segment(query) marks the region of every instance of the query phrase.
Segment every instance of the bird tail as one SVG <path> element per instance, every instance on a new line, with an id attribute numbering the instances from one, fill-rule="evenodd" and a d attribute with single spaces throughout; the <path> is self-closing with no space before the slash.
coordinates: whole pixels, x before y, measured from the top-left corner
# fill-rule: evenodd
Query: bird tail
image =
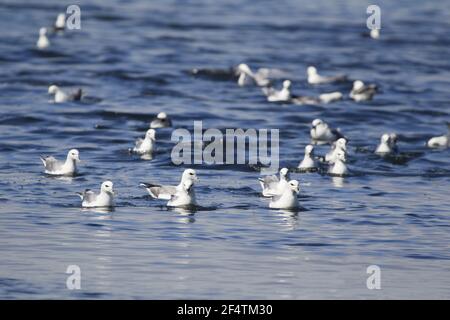
<path id="1" fill-rule="evenodd" d="M 45 167 L 46 165 L 45 157 L 46 159 L 46 157 L 42 155 L 41 154 L 40 159 L 42 162 Z"/>
<path id="2" fill-rule="evenodd" d="M 73 98 L 75 99 L 73 100 L 80 100 L 82 96 L 83 92 L 81 88 L 79 88 L 74 94 Z"/>

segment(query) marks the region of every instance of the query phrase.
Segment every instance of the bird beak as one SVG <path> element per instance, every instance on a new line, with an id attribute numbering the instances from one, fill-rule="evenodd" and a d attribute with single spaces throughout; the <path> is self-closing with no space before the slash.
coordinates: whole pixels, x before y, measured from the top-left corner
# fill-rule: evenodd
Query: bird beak
<path id="1" fill-rule="evenodd" d="M 299 186 L 295 189 L 296 193 L 298 193 L 300 192 L 300 187 Z"/>

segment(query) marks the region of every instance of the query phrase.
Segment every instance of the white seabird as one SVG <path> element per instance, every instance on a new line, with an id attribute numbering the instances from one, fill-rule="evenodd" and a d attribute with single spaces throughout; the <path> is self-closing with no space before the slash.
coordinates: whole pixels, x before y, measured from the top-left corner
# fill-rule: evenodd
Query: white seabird
<path id="1" fill-rule="evenodd" d="M 353 82 L 353 87 L 349 95 L 353 100 L 357 102 L 371 100 L 377 91 L 377 86 L 373 84 L 367 85 L 365 85 L 362 81 L 358 80 L 357 80 Z"/>
<path id="2" fill-rule="evenodd" d="M 388 134 L 386 133 L 381 136 L 380 143 L 377 147 L 375 151 L 376 154 L 384 155 L 396 153 L 397 151 L 396 140 L 397 142 L 397 136 L 394 134 Z"/>
<path id="3" fill-rule="evenodd" d="M 131 150 L 134 152 L 140 154 L 150 154 L 152 153 L 154 149 L 155 137 L 155 133 L 156 133 L 154 129 L 148 129 L 145 135 L 144 139 L 140 138 L 136 140 L 136 142 L 135 147 Z"/>
<path id="4" fill-rule="evenodd" d="M 262 188 L 262 195 L 266 197 L 269 197 L 283 189 L 283 187 L 287 182 L 289 179 L 289 170 L 286 168 L 282 168 L 279 173 L 280 178 L 279 178 L 274 175 L 266 176 L 264 178 L 260 178 L 258 179 Z"/>
<path id="5" fill-rule="evenodd" d="M 48 90 L 48 94 L 53 95 L 54 95 L 54 102 L 57 103 L 61 103 L 69 101 L 77 101 L 81 99 L 82 95 L 82 88 L 78 89 L 74 92 L 69 94 L 66 93 L 56 85 L 51 85 Z"/>
<path id="6" fill-rule="evenodd" d="M 342 151 L 338 151 L 336 155 L 336 158 L 334 164 L 330 167 L 329 172 L 331 175 L 338 176 L 342 176 L 347 174 L 348 173 L 348 169 L 345 163 L 346 161 L 346 156 L 344 152 Z"/>
<path id="7" fill-rule="evenodd" d="M 65 13 L 59 13 L 54 24 L 54 30 L 57 31 L 63 31 L 65 28 L 66 21 L 66 17 Z"/>
<path id="8" fill-rule="evenodd" d="M 37 48 L 42 50 L 47 48 L 50 46 L 50 42 L 47 36 L 47 28 L 43 27 L 39 29 L 39 37 L 36 44 Z"/>
<path id="9" fill-rule="evenodd" d="M 299 192 L 299 182 L 296 180 L 291 180 L 282 186 L 278 193 L 273 194 L 269 207 L 273 209 L 297 209 L 299 206 L 297 195 Z"/>
<path id="10" fill-rule="evenodd" d="M 48 157 L 41 156 L 41 160 L 43 164 L 45 169 L 45 173 L 51 175 L 75 175 L 77 172 L 77 163 L 80 162 L 79 153 L 78 149 L 71 149 L 68 153 L 65 162 L 59 161 L 52 156 L 46 156 Z"/>
<path id="11" fill-rule="evenodd" d="M 167 204 L 168 207 L 188 207 L 197 205 L 196 198 L 194 190 L 194 180 L 187 180 L 182 182 L 180 186 L 176 191 L 171 197 Z"/>
<path id="12" fill-rule="evenodd" d="M 303 160 L 300 163 L 298 167 L 300 169 L 304 170 L 308 170 L 317 168 L 317 166 L 316 162 L 314 158 L 314 147 L 311 145 L 307 145 L 305 148 L 305 152 Z"/>
<path id="13" fill-rule="evenodd" d="M 344 138 L 339 138 L 338 140 L 331 145 L 331 150 L 327 153 L 325 157 L 325 161 L 331 164 L 334 163 L 337 158 L 337 153 L 341 151 L 345 153 L 346 155 L 347 149 L 347 140 Z"/>
<path id="14" fill-rule="evenodd" d="M 307 69 L 307 80 L 309 84 L 323 84 L 337 82 L 342 82 L 347 80 L 347 78 L 345 75 L 331 76 L 327 76 L 329 77 L 319 75 L 316 68 L 313 66 L 309 66 Z"/>
<path id="15" fill-rule="evenodd" d="M 450 147 L 450 123 L 447 123 L 448 129 L 448 133 L 445 135 L 440 136 L 431 138 L 427 143 L 427 146 L 431 148 L 446 148 Z"/>
<path id="16" fill-rule="evenodd" d="M 101 186 L 100 193 L 98 194 L 91 190 L 87 189 L 83 192 L 77 193 L 80 197 L 82 201 L 82 207 L 88 208 L 101 207 L 114 207 L 114 196 L 115 194 L 113 188 L 113 183 L 110 181 L 104 181 Z"/>
<path id="17" fill-rule="evenodd" d="M 284 81 L 283 82 L 283 88 L 279 91 L 275 89 L 272 87 L 263 87 L 262 90 L 263 92 L 266 96 L 268 101 L 271 102 L 285 102 L 290 100 L 291 98 L 291 94 L 290 90 L 291 82 L 290 80 L 286 80 Z"/>
<path id="18" fill-rule="evenodd" d="M 320 119 L 315 119 L 312 123 L 312 127 L 310 131 L 311 139 L 312 137 L 313 142 L 320 144 L 328 143 L 332 143 L 338 139 L 343 137 L 339 130 L 330 128 L 327 123 L 326 123 Z"/>
<path id="19" fill-rule="evenodd" d="M 343 94 L 341 92 L 335 91 L 337 92 L 333 92 L 325 93 L 321 94 L 317 97 L 304 96 L 294 95 L 291 94 L 291 97 L 290 102 L 297 105 L 317 105 L 321 103 L 327 104 L 336 101 L 340 100 L 343 98 Z"/>
<path id="20" fill-rule="evenodd" d="M 244 86 L 249 83 L 253 83 L 261 87 L 270 85 L 270 81 L 268 78 L 268 72 L 264 71 L 268 69 L 261 69 L 254 73 L 247 64 L 242 63 L 238 65 L 237 69 L 237 73 L 239 76 L 238 81 L 238 85 L 240 86 Z"/>
<path id="21" fill-rule="evenodd" d="M 169 118 L 165 112 L 161 112 L 157 114 L 156 118 L 152 120 L 150 124 L 150 128 L 156 129 L 158 128 L 162 128 L 171 127 L 172 125 L 171 119 Z"/>
<path id="22" fill-rule="evenodd" d="M 369 34 L 372 39 L 379 39 L 380 37 L 380 29 L 371 29 L 371 30 Z"/>
<path id="23" fill-rule="evenodd" d="M 152 198 L 158 199 L 169 200 L 179 191 L 186 187 L 184 185 L 185 181 L 190 181 L 193 183 L 197 182 L 198 180 L 195 169 L 187 169 L 183 172 L 180 183 L 176 186 L 172 186 L 162 185 L 150 183 L 140 183 L 140 186 L 144 186 Z M 193 188 L 192 191 L 193 193 Z"/>

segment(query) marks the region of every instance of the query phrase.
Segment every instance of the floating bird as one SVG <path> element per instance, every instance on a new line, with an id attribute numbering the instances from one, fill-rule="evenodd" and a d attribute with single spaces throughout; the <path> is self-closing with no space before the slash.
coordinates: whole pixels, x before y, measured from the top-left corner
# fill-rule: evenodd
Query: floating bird
<path id="1" fill-rule="evenodd" d="M 78 149 L 71 149 L 68 153 L 65 162 L 59 161 L 55 158 L 53 156 L 41 157 L 41 161 L 42 161 L 45 168 L 45 173 L 51 175 L 75 175 L 77 172 L 77 163 L 80 162 L 79 153 Z"/>
<path id="2" fill-rule="evenodd" d="M 291 96 L 290 90 L 291 82 L 290 80 L 285 80 L 283 83 L 283 88 L 279 91 L 275 89 L 272 87 L 263 87 L 262 90 L 263 92 L 266 96 L 268 101 L 271 102 L 285 102 L 290 100 Z"/>
<path id="3" fill-rule="evenodd" d="M 335 91 L 337 92 L 324 93 L 319 95 L 319 100 L 323 103 L 327 104 L 333 102 L 338 101 L 343 99 L 343 95 L 341 92 Z"/>
<path id="4" fill-rule="evenodd" d="M 144 139 L 139 138 L 136 142 L 135 147 L 131 150 L 134 152 L 140 154 L 150 154 L 153 152 L 155 140 L 155 130 L 153 129 L 148 129 L 145 135 Z"/>
<path id="5" fill-rule="evenodd" d="M 448 128 L 448 132 L 447 135 L 444 135 L 436 137 L 431 138 L 427 143 L 427 146 L 431 148 L 446 148 L 450 147 L 450 123 L 447 123 Z"/>
<path id="6" fill-rule="evenodd" d="M 169 118 L 165 112 L 161 112 L 157 114 L 156 118 L 152 120 L 150 124 L 150 128 L 156 129 L 159 128 L 171 127 L 172 125 L 171 119 Z"/>
<path id="7" fill-rule="evenodd" d="M 342 176 L 347 174 L 348 173 L 348 169 L 345 163 L 346 161 L 346 156 L 345 152 L 341 151 L 336 152 L 336 158 L 329 170 L 329 174 L 336 176 Z"/>
<path id="8" fill-rule="evenodd" d="M 269 197 L 283 189 L 283 187 L 287 182 L 289 179 L 289 170 L 286 168 L 282 168 L 279 173 L 280 178 L 279 179 L 274 175 L 267 176 L 263 178 L 258 179 L 262 188 L 262 195 L 266 197 Z"/>
<path id="9" fill-rule="evenodd" d="M 236 71 L 239 76 L 238 81 L 238 85 L 240 86 L 244 86 L 249 83 L 249 82 L 257 85 L 258 86 L 268 86 L 270 85 L 270 81 L 268 78 L 268 74 L 267 69 L 259 69 L 256 73 L 252 72 L 252 71 L 247 64 L 239 64 Z"/>
<path id="10" fill-rule="evenodd" d="M 334 163 L 337 157 L 337 153 L 340 152 L 344 152 L 345 155 L 347 150 L 346 143 L 347 145 L 347 140 L 344 138 L 339 138 L 336 142 L 332 144 L 331 149 L 326 155 L 325 157 L 325 161 L 331 164 Z"/>
<path id="11" fill-rule="evenodd" d="M 294 95 L 291 94 L 291 97 L 290 102 L 297 105 L 317 105 L 322 103 L 327 104 L 336 101 L 340 100 L 344 97 L 342 93 L 335 91 L 337 92 L 324 93 L 319 95 L 319 97 L 302 96 Z"/>
<path id="12" fill-rule="evenodd" d="M 299 182 L 296 180 L 291 180 L 282 186 L 278 193 L 272 195 L 272 198 L 269 207 L 273 209 L 297 209 L 299 206 L 297 195 L 299 192 Z"/>
<path id="13" fill-rule="evenodd" d="M 82 202 L 82 207 L 90 208 L 97 207 L 114 207 L 114 197 L 115 193 L 113 189 L 113 183 L 110 181 L 104 181 L 101 186 L 100 193 L 98 194 L 91 190 L 87 189 L 83 192 L 76 193 L 80 196 Z"/>
<path id="14" fill-rule="evenodd" d="M 371 30 L 369 34 L 372 39 L 379 39 L 380 37 L 380 29 L 371 29 Z"/>
<path id="15" fill-rule="evenodd" d="M 314 147 L 311 145 L 307 145 L 305 148 L 305 154 L 303 159 L 300 163 L 298 167 L 300 169 L 304 170 L 308 170 L 317 168 L 317 166 L 316 162 L 314 158 Z"/>
<path id="16" fill-rule="evenodd" d="M 180 184 L 180 186 L 176 191 L 171 197 L 167 204 L 168 207 L 188 207 L 197 205 L 196 200 L 194 189 L 194 180 L 186 180 Z"/>
<path id="17" fill-rule="evenodd" d="M 65 29 L 66 19 L 66 15 L 63 13 L 59 13 L 54 24 L 53 28 L 55 32 L 58 31 L 62 31 Z"/>
<path id="18" fill-rule="evenodd" d="M 388 134 L 386 133 L 381 136 L 380 143 L 377 147 L 375 153 L 378 154 L 383 155 L 392 154 L 397 152 L 397 148 L 396 143 L 397 139 L 395 134 Z"/>
<path id="19" fill-rule="evenodd" d="M 47 28 L 43 27 L 39 29 L 39 37 L 36 44 L 37 48 L 42 50 L 47 48 L 50 46 L 50 42 L 47 36 Z"/>
<path id="20" fill-rule="evenodd" d="M 184 188 L 183 184 L 187 181 L 191 181 L 193 183 L 197 182 L 198 180 L 196 173 L 194 169 L 186 169 L 183 173 L 180 183 L 176 186 L 167 186 L 150 183 L 140 183 L 140 187 L 141 186 L 145 187 L 150 196 L 156 199 L 170 200 L 176 193 Z M 192 190 L 191 192 L 193 192 L 193 188 Z"/>
<path id="21" fill-rule="evenodd" d="M 353 100 L 357 102 L 371 100 L 377 91 L 377 86 L 373 84 L 367 85 L 365 85 L 362 81 L 358 80 L 357 80 L 353 82 L 353 87 L 349 95 Z"/>
<path id="22" fill-rule="evenodd" d="M 318 144 L 331 143 L 335 141 L 340 138 L 344 138 L 343 137 L 339 130 L 330 128 L 327 123 L 324 122 L 320 119 L 315 119 L 312 123 L 312 127 L 310 131 L 310 134 L 313 141 L 314 142 Z"/>
<path id="23" fill-rule="evenodd" d="M 74 92 L 69 94 L 66 93 L 56 85 L 51 85 L 48 90 L 48 94 L 54 95 L 54 102 L 57 103 L 61 103 L 69 101 L 78 101 L 81 99 L 82 95 L 82 88 L 78 89 Z"/>
<path id="24" fill-rule="evenodd" d="M 319 75 L 316 68 L 313 66 L 309 66 L 307 69 L 307 80 L 309 84 L 323 84 L 336 82 L 340 82 L 347 81 L 347 77 L 345 75 L 331 76 L 328 77 Z"/>

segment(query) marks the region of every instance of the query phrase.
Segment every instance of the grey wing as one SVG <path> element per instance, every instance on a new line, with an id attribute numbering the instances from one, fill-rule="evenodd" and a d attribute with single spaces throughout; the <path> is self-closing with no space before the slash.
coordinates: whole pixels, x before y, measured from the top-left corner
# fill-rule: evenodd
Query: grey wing
<path id="1" fill-rule="evenodd" d="M 175 186 L 164 186 L 148 183 L 140 183 L 140 185 L 146 188 L 150 195 L 154 198 L 159 199 L 170 200 L 172 195 L 176 194 L 176 190 L 177 191 Z"/>
<path id="2" fill-rule="evenodd" d="M 331 129 L 332 134 L 335 136 L 336 140 L 341 138 L 345 138 L 343 134 L 339 131 L 341 130 L 335 129 Z M 335 145 L 334 148 L 332 146 L 332 150 L 333 149 L 335 149 Z"/>
<path id="3" fill-rule="evenodd" d="M 308 104 L 312 105 L 319 104 L 320 102 L 320 100 L 314 97 L 300 96 L 293 96 L 291 99 L 291 101 L 295 104 L 301 105 Z"/>
<path id="4" fill-rule="evenodd" d="M 136 149 L 139 149 L 141 147 L 143 140 L 142 138 L 138 138 L 136 141 L 135 146 Z"/>
<path id="5" fill-rule="evenodd" d="M 270 175 L 272 176 L 267 176 L 260 180 L 264 189 L 270 189 L 276 187 L 277 183 L 278 185 L 279 179 L 274 175 Z"/>
<path id="6" fill-rule="evenodd" d="M 71 99 L 77 101 L 81 99 L 82 95 L 82 89 L 81 88 L 77 89 L 74 93 L 73 92 L 70 96 Z"/>
<path id="7" fill-rule="evenodd" d="M 262 87 L 261 89 L 266 96 L 269 96 L 273 94 L 275 90 L 271 87 Z"/>
<path id="8" fill-rule="evenodd" d="M 330 78 L 333 80 L 331 81 L 336 82 L 343 82 L 348 81 L 348 77 L 345 75 L 338 75 Z"/>
<path id="9" fill-rule="evenodd" d="M 47 171 L 55 171 L 59 170 L 62 166 L 62 163 L 52 156 L 47 156 L 49 157 L 41 157 L 42 163 L 43 161 L 44 166 Z"/>
<path id="10" fill-rule="evenodd" d="M 83 202 L 90 203 L 94 202 L 95 201 L 97 196 L 94 191 L 90 190 L 91 189 L 86 189 L 84 192 L 80 193 L 79 194 Z"/>

